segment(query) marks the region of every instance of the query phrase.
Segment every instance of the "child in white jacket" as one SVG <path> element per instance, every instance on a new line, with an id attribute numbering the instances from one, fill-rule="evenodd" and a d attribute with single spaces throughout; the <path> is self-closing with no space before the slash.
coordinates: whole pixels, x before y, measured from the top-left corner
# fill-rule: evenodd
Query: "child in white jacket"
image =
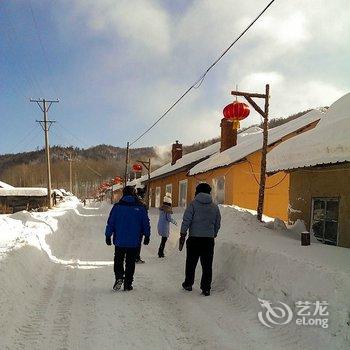
<path id="1" fill-rule="evenodd" d="M 165 197 L 163 199 L 163 203 L 162 205 L 159 209 L 158 229 L 158 233 L 161 237 L 161 240 L 158 252 L 158 257 L 163 259 L 164 255 L 164 251 L 165 245 L 170 233 L 170 223 L 177 225 L 176 221 L 172 218 L 172 200 L 171 195 L 170 193 L 166 193 Z"/>

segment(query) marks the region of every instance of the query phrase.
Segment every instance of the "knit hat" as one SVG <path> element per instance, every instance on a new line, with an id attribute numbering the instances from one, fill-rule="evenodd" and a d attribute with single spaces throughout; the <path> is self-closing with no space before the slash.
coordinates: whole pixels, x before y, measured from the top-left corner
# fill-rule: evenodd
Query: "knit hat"
<path id="1" fill-rule="evenodd" d="M 210 194 L 211 192 L 211 186 L 207 183 L 201 183 L 199 184 L 198 184 L 196 188 L 195 195 L 200 194 L 198 193 L 203 193 Z"/>
<path id="2" fill-rule="evenodd" d="M 171 205 L 172 203 L 172 194 L 168 192 L 167 192 L 163 199 L 163 203 L 167 203 Z"/>

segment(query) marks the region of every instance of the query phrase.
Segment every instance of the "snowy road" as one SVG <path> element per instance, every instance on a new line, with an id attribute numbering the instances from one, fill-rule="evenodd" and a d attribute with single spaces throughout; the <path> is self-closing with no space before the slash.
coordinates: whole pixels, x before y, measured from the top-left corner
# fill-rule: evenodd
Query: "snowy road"
<path id="1" fill-rule="evenodd" d="M 25 271 L 36 271 L 29 284 L 19 285 L 18 304 L 22 297 L 26 302 L 23 313 L 9 311 L 8 322 L 2 326 L 0 345 L 2 349 L 184 349 L 300 349 L 323 348 L 321 342 L 307 332 L 301 332 L 292 327 L 274 330 L 267 329 L 258 322 L 255 308 L 251 307 L 251 301 L 257 299 L 247 293 L 237 291 L 233 293 L 222 288 L 224 284 L 218 276 L 214 277 L 213 294 L 209 297 L 202 297 L 197 283 L 193 292 L 189 293 L 180 288 L 182 280 L 185 254 L 177 251 L 175 239 L 171 240 L 167 248 L 168 257 L 162 260 L 156 257 L 158 238 L 154 233 L 149 247 L 143 247 L 142 256 L 147 262 L 142 265 L 137 265 L 133 292 L 113 292 L 111 288 L 114 281 L 112 264 L 113 248 L 105 246 L 103 233 L 107 216 L 108 208 L 79 208 L 78 221 L 61 220 L 57 230 L 45 239 L 52 252 L 51 260 L 41 251 L 33 247 L 26 247 L 11 253 Z M 8 289 L 1 288 L 0 292 L 6 293 L 11 297 Z M 42 248 L 48 250 L 43 241 Z"/>

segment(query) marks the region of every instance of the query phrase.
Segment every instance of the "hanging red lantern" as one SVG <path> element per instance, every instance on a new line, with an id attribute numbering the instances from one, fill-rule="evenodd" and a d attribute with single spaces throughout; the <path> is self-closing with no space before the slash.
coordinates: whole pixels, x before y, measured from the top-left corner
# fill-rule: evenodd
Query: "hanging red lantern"
<path id="1" fill-rule="evenodd" d="M 250 115 L 250 110 L 248 105 L 242 102 L 234 101 L 234 102 L 226 106 L 223 110 L 223 112 L 224 118 L 228 119 L 232 121 L 233 121 L 233 127 L 235 128 L 239 128 L 239 121 L 243 120 L 248 117 L 249 113 Z"/>
<path id="2" fill-rule="evenodd" d="M 118 176 L 114 178 L 113 181 L 114 184 L 120 184 L 122 182 L 122 178 Z"/>
<path id="3" fill-rule="evenodd" d="M 132 166 L 133 172 L 138 173 L 142 172 L 142 166 L 143 165 L 136 163 Z"/>

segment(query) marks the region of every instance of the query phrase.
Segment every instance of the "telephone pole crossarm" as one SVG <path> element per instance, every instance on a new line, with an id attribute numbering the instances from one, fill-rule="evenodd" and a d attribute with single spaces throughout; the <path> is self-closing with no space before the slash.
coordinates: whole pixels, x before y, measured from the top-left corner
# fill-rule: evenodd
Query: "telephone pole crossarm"
<path id="1" fill-rule="evenodd" d="M 45 154 L 47 169 L 47 187 L 48 207 L 52 209 L 52 199 L 51 192 L 52 194 L 51 183 L 51 172 L 50 157 L 49 134 L 49 130 L 51 126 L 55 121 L 49 120 L 47 114 L 53 102 L 54 103 L 58 103 L 59 101 L 58 99 L 54 100 L 38 99 L 30 99 L 30 102 L 33 102 L 37 104 L 42 112 L 44 117 L 42 121 L 37 120 L 36 122 L 38 122 L 42 128 L 44 132 L 45 142 Z"/>
<path id="2" fill-rule="evenodd" d="M 254 93 L 238 91 L 231 91 L 231 95 L 244 97 L 251 106 L 264 118 L 263 125 L 263 141 L 261 157 L 260 174 L 259 192 L 257 210 L 257 217 L 259 221 L 262 221 L 263 210 L 264 204 L 265 188 L 266 178 L 266 161 L 268 142 L 268 125 L 269 103 L 269 84 L 266 84 L 265 90 L 265 94 Z M 260 108 L 253 98 L 264 99 L 265 102 L 264 109 Z"/>

